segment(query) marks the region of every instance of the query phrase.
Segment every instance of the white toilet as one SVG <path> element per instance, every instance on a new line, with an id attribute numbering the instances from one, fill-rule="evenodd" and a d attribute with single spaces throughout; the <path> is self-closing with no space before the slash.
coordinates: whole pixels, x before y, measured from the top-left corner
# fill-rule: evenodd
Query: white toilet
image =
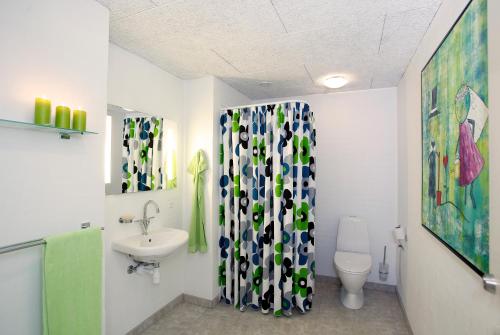
<path id="1" fill-rule="evenodd" d="M 336 271 L 342 283 L 341 292 L 341 300 L 344 306 L 350 309 L 360 309 L 363 305 L 364 301 L 363 286 L 366 281 L 368 276 L 371 271 L 372 263 L 370 252 L 368 231 L 366 223 L 357 217 L 350 216 L 348 217 L 342 217 L 338 226 L 337 247 L 334 258 L 334 263 Z"/>

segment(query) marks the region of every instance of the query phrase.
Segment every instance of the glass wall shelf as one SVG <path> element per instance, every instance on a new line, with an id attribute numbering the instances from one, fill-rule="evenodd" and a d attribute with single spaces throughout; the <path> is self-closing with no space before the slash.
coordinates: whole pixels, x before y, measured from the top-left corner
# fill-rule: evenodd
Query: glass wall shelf
<path id="1" fill-rule="evenodd" d="M 16 121 L 12 120 L 0 119 L 0 126 L 3 127 L 23 129 L 39 131 L 52 133 L 56 133 L 60 135 L 61 139 L 70 139 L 74 135 L 94 135 L 99 133 L 88 131 L 81 131 L 70 129 L 62 128 L 58 128 L 52 125 L 40 125 L 28 122 Z"/>

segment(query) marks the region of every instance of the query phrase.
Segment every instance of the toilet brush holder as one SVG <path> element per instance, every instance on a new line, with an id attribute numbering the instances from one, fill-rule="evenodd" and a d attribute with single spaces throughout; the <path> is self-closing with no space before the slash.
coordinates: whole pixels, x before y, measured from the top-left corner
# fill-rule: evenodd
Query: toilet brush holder
<path id="1" fill-rule="evenodd" d="M 385 263 L 385 264 L 381 262 L 380 264 L 379 262 L 379 279 L 382 281 L 387 281 L 389 272 L 389 264 Z"/>
<path id="2" fill-rule="evenodd" d="M 386 263 L 386 256 L 387 246 L 384 246 L 384 251 L 383 262 L 379 263 L 379 279 L 382 281 L 386 281 L 388 278 L 389 268 L 389 264 Z"/>

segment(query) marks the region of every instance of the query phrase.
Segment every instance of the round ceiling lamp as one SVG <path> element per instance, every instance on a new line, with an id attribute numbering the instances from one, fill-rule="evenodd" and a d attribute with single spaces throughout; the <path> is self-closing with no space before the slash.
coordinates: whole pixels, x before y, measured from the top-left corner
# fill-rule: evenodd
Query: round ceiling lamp
<path id="1" fill-rule="evenodd" d="M 338 76 L 333 76 L 329 77 L 324 80 L 324 85 L 329 88 L 335 89 L 340 88 L 344 86 L 348 83 L 348 81 L 345 77 L 336 75 Z"/>

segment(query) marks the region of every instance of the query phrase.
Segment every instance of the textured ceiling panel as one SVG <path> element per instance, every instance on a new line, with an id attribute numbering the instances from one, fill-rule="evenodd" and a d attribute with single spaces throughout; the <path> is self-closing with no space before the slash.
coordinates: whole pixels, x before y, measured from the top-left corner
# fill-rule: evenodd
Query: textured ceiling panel
<path id="1" fill-rule="evenodd" d="M 337 27 L 344 27 L 342 33 L 347 33 L 357 22 L 361 22 L 367 18 L 382 15 L 386 13 L 380 8 L 373 5 L 374 0 L 337 0 L 333 1 L 329 0 L 271 0 L 286 29 L 289 33 L 322 29 Z"/>
<path id="2" fill-rule="evenodd" d="M 400 72 L 398 71 L 393 71 L 393 73 L 385 73 L 382 76 L 374 75 L 370 84 L 370 88 L 382 88 L 393 87 L 396 85 L 393 83 L 398 83 L 400 80 L 402 76 Z"/>
<path id="3" fill-rule="evenodd" d="M 143 57 L 180 78 L 189 79 L 209 74 L 219 77 L 251 98 L 260 99 L 319 93 L 330 91 L 321 85 L 321 79 L 330 74 L 344 74 L 352 81 L 339 91 L 396 86 L 442 0 L 220 0 L 214 1 L 192 0 L 97 0 L 110 9 L 112 18 L 110 32 L 112 42 Z M 271 81 L 271 86 L 261 87 L 260 82 Z"/>
<path id="4" fill-rule="evenodd" d="M 398 0 L 375 0 L 371 3 L 374 3 L 374 6 L 379 6 L 382 10 L 387 12 L 387 14 L 391 14 L 400 13 L 406 11 L 424 8 L 430 8 L 434 9 L 434 13 L 438 9 L 442 2 L 442 0 L 416 0 L 412 1 Z"/>
<path id="5" fill-rule="evenodd" d="M 301 67 L 303 64 L 321 62 L 334 59 L 338 64 L 347 64 L 363 61 L 378 52 L 383 25 L 383 17 L 369 19 L 352 28 L 348 34 L 340 30 L 316 30 L 293 33 L 289 34 L 277 33 L 267 35 L 260 39 L 254 40 L 243 40 L 232 43 L 230 49 L 223 45 L 217 45 L 214 49 L 228 60 L 242 73 L 264 72 L 268 69 L 285 68 L 292 66 Z"/>
<path id="6" fill-rule="evenodd" d="M 340 27 L 347 32 L 358 24 L 370 18 L 374 17 L 394 14 L 421 8 L 437 8 L 442 0 L 415 0 L 411 1 L 403 0 L 271 0 L 288 32 L 304 31 L 322 29 L 336 27 Z"/>
<path id="7" fill-rule="evenodd" d="M 128 17 L 136 14 L 148 9 L 155 7 L 155 3 L 150 0 L 96 0 L 100 3 L 106 7 L 110 10 L 110 20 L 114 21 Z"/>
<path id="8" fill-rule="evenodd" d="M 223 80 L 228 84 L 238 90 L 245 93 L 249 98 L 257 100 L 281 97 L 289 97 L 312 94 L 324 93 L 328 92 L 325 88 L 311 85 L 306 85 L 302 82 L 297 82 L 284 80 L 274 81 L 270 87 L 260 87 L 257 81 L 251 79 L 233 78 L 224 78 Z"/>
<path id="9" fill-rule="evenodd" d="M 308 94 L 321 93 L 325 92 L 325 88 L 320 86 L 316 86 L 311 79 L 307 70 L 302 63 L 298 65 L 293 65 L 271 68 L 266 71 L 246 74 L 240 74 L 235 77 L 227 77 L 223 78 L 228 84 L 245 93 L 250 99 L 263 99 L 275 97 L 282 97 Z M 269 82 L 272 84 L 262 86 L 262 82 Z"/>
<path id="10" fill-rule="evenodd" d="M 435 13 L 435 10 L 431 8 L 423 8 L 404 12 L 388 15 L 385 24 L 383 37 L 381 43 L 381 50 L 410 49 L 415 50 L 423 35 L 430 23 Z"/>
<path id="11" fill-rule="evenodd" d="M 152 40 L 143 39 L 132 42 L 125 40 L 118 44 L 128 50 L 141 55 L 141 56 L 172 74 L 185 79 L 193 79 L 205 75 L 213 74 L 215 71 L 220 77 L 231 76 L 239 74 L 231 65 L 227 63 L 215 53 L 211 50 L 198 45 L 188 40 L 169 40 L 156 42 Z M 193 58 L 193 54 L 198 56 Z"/>
<path id="12" fill-rule="evenodd" d="M 170 1 L 165 4 L 152 9 L 143 11 L 132 17 L 112 23 L 113 32 L 119 31 L 134 32 L 138 35 L 147 36 L 151 38 L 167 38 L 174 37 L 179 39 L 200 40 L 209 45 L 215 42 L 226 43 L 233 43 L 243 40 L 257 40 L 273 31 L 283 32 L 283 28 L 276 16 L 272 6 L 268 0 L 254 0 L 250 1 L 238 0 L 221 0 L 213 1 L 186 0 L 174 2 Z"/>

